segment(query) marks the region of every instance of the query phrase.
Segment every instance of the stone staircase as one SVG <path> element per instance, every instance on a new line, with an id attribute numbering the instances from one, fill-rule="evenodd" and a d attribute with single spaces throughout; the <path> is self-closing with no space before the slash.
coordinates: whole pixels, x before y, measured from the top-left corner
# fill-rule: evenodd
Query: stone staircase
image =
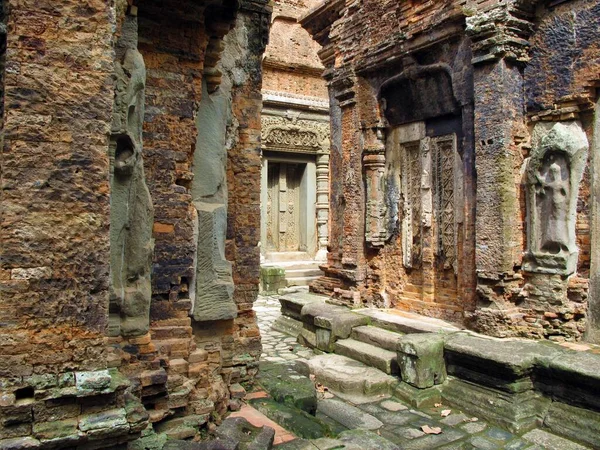
<path id="1" fill-rule="evenodd" d="M 498 339 L 464 330 L 441 320 L 396 310 L 352 309 L 330 303 L 329 297 L 303 292 L 280 295 L 282 316 L 274 322 L 280 330 L 295 335 L 300 343 L 314 349 L 318 356 L 298 362 L 298 372 L 309 375 L 340 397 L 358 404 L 370 398 L 392 395 L 405 401 L 415 408 L 430 407 L 441 402 L 490 421 L 515 433 L 521 434 L 538 427 L 542 423 L 553 433 L 597 448 L 597 437 L 600 433 L 600 348 L 589 347 L 589 351 L 571 349 L 569 345 L 518 339 Z"/>
<path id="2" fill-rule="evenodd" d="M 396 351 L 400 342 L 401 334 L 376 327 L 367 325 L 353 328 L 350 338 L 339 340 L 335 343 L 335 347 L 334 352 L 361 362 L 369 366 L 376 368 L 389 375 L 397 375 L 399 372 Z"/>
<path id="3" fill-rule="evenodd" d="M 295 286 L 307 286 L 324 274 L 319 267 L 320 262 L 312 260 L 306 252 L 272 252 L 266 254 L 265 262 L 261 263 L 261 267 L 277 267 L 285 269 L 285 277 L 288 287 Z"/>

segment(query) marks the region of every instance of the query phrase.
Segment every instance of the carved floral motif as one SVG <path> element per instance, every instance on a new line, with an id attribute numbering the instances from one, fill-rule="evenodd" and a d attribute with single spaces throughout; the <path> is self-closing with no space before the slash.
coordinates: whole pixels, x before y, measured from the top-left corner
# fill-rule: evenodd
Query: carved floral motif
<path id="1" fill-rule="evenodd" d="M 329 124 L 310 120 L 294 118 L 289 118 L 277 116 L 263 116 L 261 120 L 262 128 L 261 137 L 264 147 L 285 151 L 305 153 L 309 153 L 329 150 Z"/>

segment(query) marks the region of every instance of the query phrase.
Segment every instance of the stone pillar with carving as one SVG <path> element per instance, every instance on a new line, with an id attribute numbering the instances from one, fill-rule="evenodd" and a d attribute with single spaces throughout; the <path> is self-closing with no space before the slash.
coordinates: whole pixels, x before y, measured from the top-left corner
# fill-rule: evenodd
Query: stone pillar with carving
<path id="1" fill-rule="evenodd" d="M 327 148 L 323 148 L 321 152 L 317 153 L 316 161 L 317 195 L 316 211 L 317 217 L 317 232 L 318 244 L 317 252 L 314 259 L 321 262 L 327 262 L 327 249 L 329 241 L 329 143 L 329 139 L 327 137 Z"/>
<path id="2" fill-rule="evenodd" d="M 366 207 L 365 230 L 365 240 L 369 246 L 378 248 L 383 247 L 387 238 L 387 224 L 385 195 L 386 191 L 385 186 L 385 166 L 386 162 L 385 153 L 385 137 L 384 133 L 385 129 L 382 123 L 372 129 L 364 130 L 368 141 L 363 150 L 363 165 L 365 173 L 366 187 Z"/>
<path id="3" fill-rule="evenodd" d="M 139 336 L 148 332 L 151 295 L 152 258 L 154 246 L 152 235 L 154 212 L 152 201 L 145 179 L 142 152 L 142 129 L 144 114 L 146 71 L 143 57 L 137 48 L 137 16 L 127 15 L 124 20 L 120 37 L 117 43 L 115 68 L 116 80 L 114 106 L 110 145 L 111 166 L 110 261 L 110 317 L 108 335 L 113 336 Z"/>

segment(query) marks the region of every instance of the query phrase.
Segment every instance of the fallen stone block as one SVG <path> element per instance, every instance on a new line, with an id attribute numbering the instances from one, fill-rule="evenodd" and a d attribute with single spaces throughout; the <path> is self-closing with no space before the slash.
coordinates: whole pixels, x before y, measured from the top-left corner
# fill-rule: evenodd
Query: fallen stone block
<path id="1" fill-rule="evenodd" d="M 230 417 L 225 420 L 217 429 L 216 433 L 217 437 L 223 439 L 228 438 L 238 442 L 240 450 L 270 450 L 273 445 L 275 434 L 275 430 L 269 426 L 257 427 L 251 424 L 245 419 L 241 417 Z"/>

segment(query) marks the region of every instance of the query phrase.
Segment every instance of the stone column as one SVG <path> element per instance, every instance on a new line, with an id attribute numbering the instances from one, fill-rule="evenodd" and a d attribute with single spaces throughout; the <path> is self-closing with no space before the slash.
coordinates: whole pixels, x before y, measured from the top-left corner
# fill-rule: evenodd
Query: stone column
<path id="1" fill-rule="evenodd" d="M 365 238 L 367 245 L 378 248 L 383 247 L 387 238 L 385 188 L 385 166 L 386 162 L 385 153 L 385 149 L 384 126 L 379 126 L 374 129 L 367 130 L 367 134 L 372 136 L 371 140 L 371 145 L 367 145 L 363 150 L 363 164 L 365 172 L 366 186 L 366 207 L 365 230 Z"/>
<path id="2" fill-rule="evenodd" d="M 600 210 L 600 97 L 595 104 L 595 116 L 593 134 L 593 140 L 591 148 L 591 178 L 592 182 L 590 195 L 591 211 L 590 231 L 591 239 L 590 278 L 588 305 L 588 320 L 585 338 L 589 342 L 600 344 L 600 216 L 599 218 Z"/>
<path id="3" fill-rule="evenodd" d="M 340 252 L 342 268 L 337 274 L 354 284 L 358 284 L 364 279 L 364 275 L 358 270 L 364 257 L 363 252 L 364 220 L 364 192 L 362 178 L 362 159 L 360 142 L 361 138 L 359 119 L 359 113 L 356 103 L 356 80 L 351 71 L 344 69 L 337 69 L 330 87 L 333 92 L 341 113 L 340 123 L 336 125 L 335 118 L 332 119 L 332 135 L 337 136 L 340 141 L 335 144 L 340 145 L 340 160 L 335 159 L 340 165 L 334 169 L 332 160 L 333 177 L 340 177 L 333 181 L 338 183 L 337 187 L 343 194 L 337 198 L 337 204 L 332 204 L 332 209 L 337 209 L 335 215 L 341 218 L 341 223 L 332 223 L 332 239 L 337 238 L 341 245 Z M 335 131 L 336 126 L 341 128 Z"/>
<path id="4" fill-rule="evenodd" d="M 527 59 L 527 49 L 528 43 L 525 39 L 531 31 L 531 23 L 515 17 L 507 6 L 501 5 L 492 10 L 467 18 L 467 31 L 472 40 L 474 75 L 474 124 L 477 183 L 476 248 L 475 255 L 478 284 L 495 283 L 506 277 L 512 276 L 515 266 L 520 265 L 522 238 L 519 228 L 520 216 L 519 198 L 517 192 L 518 179 L 515 174 L 516 158 L 520 158 L 520 152 L 513 140 L 521 132 L 524 123 L 523 66 Z M 479 289 L 479 296 L 487 296 L 486 292 L 493 296 L 492 292 Z"/>
<path id="5" fill-rule="evenodd" d="M 316 162 L 317 194 L 316 212 L 317 218 L 317 224 L 318 246 L 315 260 L 322 262 L 327 261 L 327 249 L 329 238 L 329 152 L 317 153 Z"/>

